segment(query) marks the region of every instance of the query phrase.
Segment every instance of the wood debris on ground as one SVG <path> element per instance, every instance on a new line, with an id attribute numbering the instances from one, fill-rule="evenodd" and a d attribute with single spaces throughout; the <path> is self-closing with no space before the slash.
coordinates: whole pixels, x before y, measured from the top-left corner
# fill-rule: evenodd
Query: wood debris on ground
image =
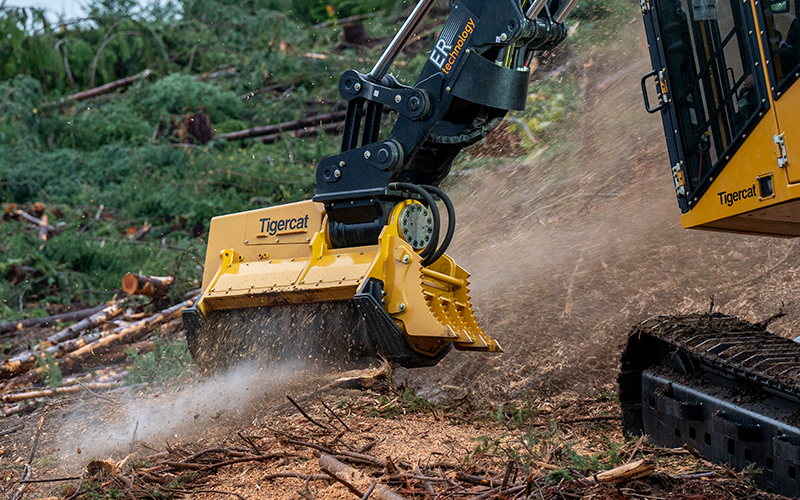
<path id="1" fill-rule="evenodd" d="M 168 307 L 158 307 L 174 281 L 174 277 L 165 278 L 128 274 L 126 278 L 128 294 L 121 298 L 115 298 L 100 306 L 49 317 L 0 324 L 0 333 L 23 335 L 24 329 L 37 326 L 50 328 L 37 331 L 36 338 L 49 331 L 44 340 L 29 343 L 31 338 L 21 337 L 15 342 L 17 347 L 12 355 L 0 361 L 0 414 L 7 416 L 31 410 L 55 396 L 83 391 L 109 390 L 121 388 L 128 376 L 129 360 L 126 351 L 145 353 L 153 349 L 158 327 L 178 337 L 184 336 L 181 314 L 184 308 L 192 306 L 200 291 L 191 292 L 183 301 Z M 155 299 L 150 302 L 133 299 L 132 295 L 150 295 Z M 63 328 L 57 327 L 62 321 L 79 321 Z M 51 378 L 58 373 L 58 384 L 53 384 Z"/>
<path id="2" fill-rule="evenodd" d="M 90 460 L 80 477 L 36 477 L 42 484 L 28 480 L 29 494 L 50 481 L 66 481 L 59 498 L 74 500 L 104 497 L 131 498 L 220 498 L 220 494 L 241 499 L 414 499 L 570 499 L 619 500 L 681 498 L 697 500 L 749 498 L 762 500 L 783 498 L 754 490 L 746 476 L 698 459 L 687 448 L 667 449 L 652 446 L 642 438 L 626 440 L 622 435 L 616 402 L 608 399 L 566 399 L 554 405 L 542 402 L 527 417 L 522 427 L 500 409 L 484 419 L 468 412 L 425 404 L 419 398 L 389 386 L 384 372 L 376 371 L 299 396 L 287 395 L 288 402 L 230 425 L 224 437 L 166 442 L 160 448 L 143 442 L 135 454 L 126 449 L 122 460 Z"/>

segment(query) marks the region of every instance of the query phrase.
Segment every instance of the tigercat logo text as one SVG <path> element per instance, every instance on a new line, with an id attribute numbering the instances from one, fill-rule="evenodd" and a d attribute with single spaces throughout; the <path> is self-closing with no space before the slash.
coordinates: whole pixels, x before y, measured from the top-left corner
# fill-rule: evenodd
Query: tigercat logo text
<path id="1" fill-rule="evenodd" d="M 451 41 L 449 45 L 445 37 L 439 38 L 429 58 L 443 73 L 448 74 L 453 68 L 467 41 L 474 31 L 475 24 L 471 16 L 458 36 Z"/>
<path id="2" fill-rule="evenodd" d="M 753 185 L 751 187 L 733 192 L 722 191 L 718 193 L 720 204 L 723 205 L 732 206 L 736 202 L 757 196 L 756 187 L 757 186 Z"/>
<path id="3" fill-rule="evenodd" d="M 305 215 L 305 217 L 294 218 L 290 219 L 273 220 L 270 218 L 264 218 L 260 219 L 261 225 L 261 233 L 258 237 L 274 236 L 280 234 L 285 234 L 307 232 L 309 215 Z"/>

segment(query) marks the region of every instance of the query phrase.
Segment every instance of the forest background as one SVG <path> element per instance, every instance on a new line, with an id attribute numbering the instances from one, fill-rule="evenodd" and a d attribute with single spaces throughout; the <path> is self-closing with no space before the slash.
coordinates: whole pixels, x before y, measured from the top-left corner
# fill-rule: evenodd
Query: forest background
<path id="1" fill-rule="evenodd" d="M 413 4 L 407 0 L 185 0 L 141 4 L 134 0 L 91 0 L 83 18 L 55 20 L 42 9 L 8 7 L 0 0 L 0 207 L 6 212 L 0 227 L 0 320 L 53 314 L 71 305 L 92 305 L 115 295 L 125 272 L 177 276 L 175 297 L 199 286 L 209 221 L 213 216 L 309 198 L 313 193 L 316 163 L 339 150 L 339 139 L 321 128 L 302 134 L 280 133 L 263 142 L 257 139 L 225 140 L 225 133 L 332 113 L 345 109 L 337 90 L 338 78 L 346 69 L 369 70 Z M 517 147 L 490 156 L 521 156 L 546 149 L 552 138 L 549 131 L 554 122 L 579 122 L 581 106 L 580 72 L 560 69 L 532 83 L 527 111 L 516 114 L 508 131 Z M 636 10 L 632 2 L 589 0 L 578 5 L 566 51 L 589 47 L 595 50 L 609 31 L 628 24 Z M 392 70 L 401 82 L 412 84 L 450 10 L 440 1 Z M 457 159 L 455 169 L 492 168 L 504 160 L 472 152 Z M 57 231 L 43 241 L 39 229 L 13 215 L 19 208 L 46 219 Z M 141 76 L 130 84 L 88 99 L 75 100 L 76 93 L 136 75 Z M 190 123 L 201 120 L 208 126 L 197 132 Z M 603 34 L 591 30 L 595 23 L 603 23 Z M 395 117 L 385 116 L 387 130 Z M 356 35 L 346 31 L 356 25 Z"/>

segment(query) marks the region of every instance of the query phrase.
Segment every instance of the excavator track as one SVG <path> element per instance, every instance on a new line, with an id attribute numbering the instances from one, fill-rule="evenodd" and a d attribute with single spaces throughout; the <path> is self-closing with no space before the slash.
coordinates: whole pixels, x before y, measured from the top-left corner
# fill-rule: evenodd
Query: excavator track
<path id="1" fill-rule="evenodd" d="M 760 487 L 788 496 L 800 496 L 800 344 L 767 332 L 765 324 L 754 324 L 722 314 L 697 314 L 681 316 L 660 316 L 651 318 L 634 327 L 630 334 L 622 359 L 622 368 L 618 379 L 625 431 L 632 435 L 644 434 L 657 444 L 669 447 L 689 446 L 712 461 L 730 465 L 739 470 L 750 467 L 761 471 L 754 478 Z"/>

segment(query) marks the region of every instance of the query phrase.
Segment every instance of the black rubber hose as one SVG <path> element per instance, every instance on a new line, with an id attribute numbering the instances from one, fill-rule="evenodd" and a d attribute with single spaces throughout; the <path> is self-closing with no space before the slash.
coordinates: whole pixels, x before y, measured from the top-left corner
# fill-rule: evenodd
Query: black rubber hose
<path id="1" fill-rule="evenodd" d="M 431 240 L 419 254 L 423 259 L 424 266 L 428 256 L 435 253 L 437 244 L 438 244 L 440 222 L 440 215 L 434 199 L 428 191 L 419 185 L 402 182 L 388 184 L 389 189 L 410 191 L 420 195 L 432 214 L 433 220 L 433 231 Z"/>
<path id="2" fill-rule="evenodd" d="M 429 185 L 422 185 L 421 187 L 440 198 L 445 205 L 448 215 L 448 228 L 444 240 L 433 255 L 425 259 L 422 264 L 425 265 L 429 265 L 436 261 L 445 253 L 451 242 L 455 231 L 456 219 L 455 209 L 451 201 L 444 191 L 437 187 Z"/>

